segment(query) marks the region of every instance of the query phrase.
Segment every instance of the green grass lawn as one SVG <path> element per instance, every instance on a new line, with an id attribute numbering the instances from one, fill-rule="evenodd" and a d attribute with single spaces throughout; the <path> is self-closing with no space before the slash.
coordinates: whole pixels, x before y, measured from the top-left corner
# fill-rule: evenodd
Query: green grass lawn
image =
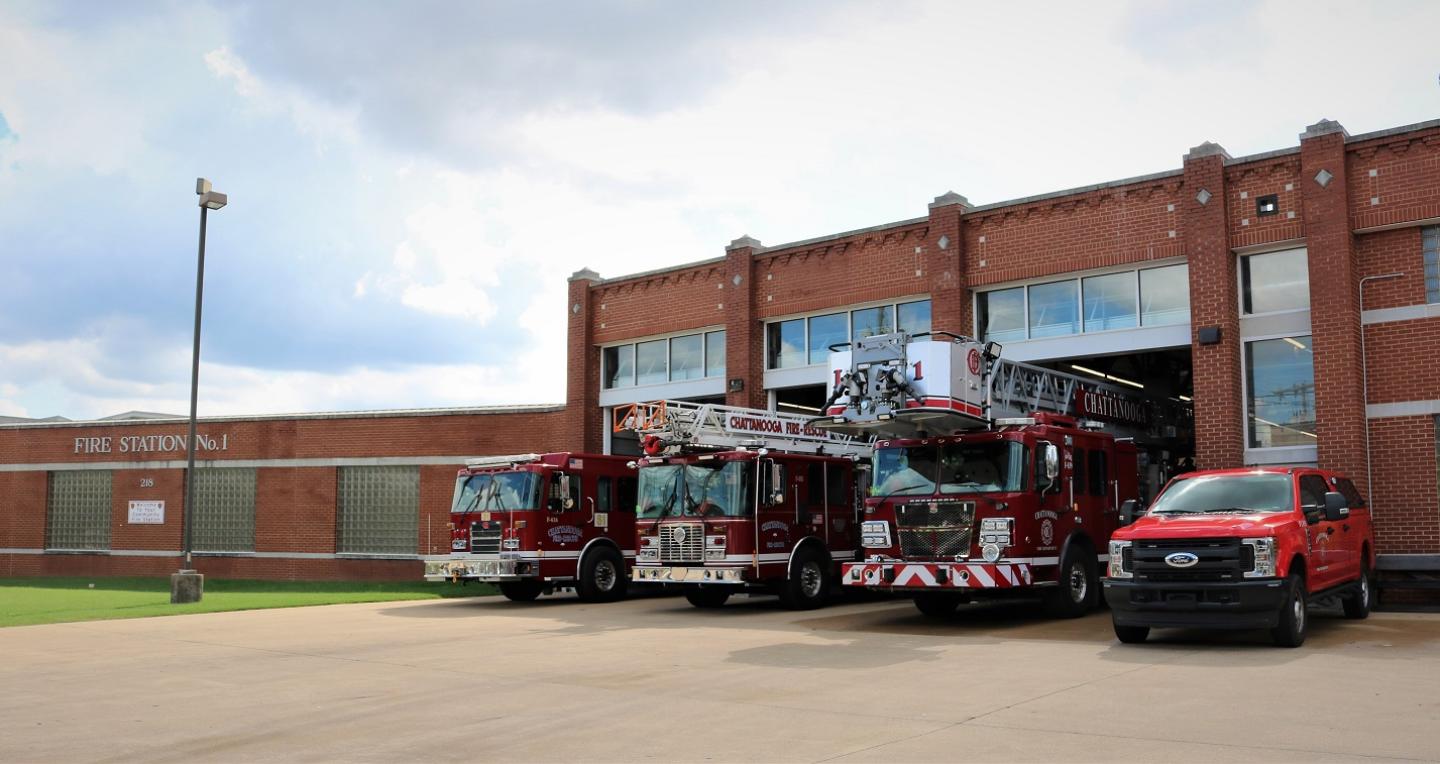
<path id="1" fill-rule="evenodd" d="M 177 606 L 169 603 L 170 586 L 168 578 L 65 578 L 0 578 L 0 627 L 65 622 L 347 603 L 449 598 L 495 594 L 495 587 L 472 584 L 465 586 L 424 582 L 289 582 L 206 579 L 202 602 Z"/>

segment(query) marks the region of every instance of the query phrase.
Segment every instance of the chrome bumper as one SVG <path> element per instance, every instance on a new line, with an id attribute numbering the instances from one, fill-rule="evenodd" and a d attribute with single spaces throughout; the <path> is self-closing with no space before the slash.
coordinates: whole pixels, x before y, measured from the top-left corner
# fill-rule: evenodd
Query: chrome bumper
<path id="1" fill-rule="evenodd" d="M 637 565 L 632 569 L 631 580 L 640 583 L 678 583 L 742 585 L 746 583 L 744 576 L 745 568 L 730 567 L 726 568 L 655 565 Z"/>
<path id="2" fill-rule="evenodd" d="M 508 559 L 460 559 L 442 558 L 425 561 L 424 579 L 428 581 L 441 581 L 470 580 L 484 582 L 500 582 L 533 579 L 538 576 L 538 563 L 531 561 Z"/>

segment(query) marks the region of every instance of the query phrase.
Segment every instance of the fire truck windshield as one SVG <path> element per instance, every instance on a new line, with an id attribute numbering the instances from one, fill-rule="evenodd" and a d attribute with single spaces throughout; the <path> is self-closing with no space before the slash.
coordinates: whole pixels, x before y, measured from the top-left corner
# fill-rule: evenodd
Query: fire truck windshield
<path id="1" fill-rule="evenodd" d="M 501 472 L 460 476 L 457 481 L 451 512 L 457 513 L 475 511 L 533 509 L 539 506 L 540 475 L 530 472 Z"/>
<path id="2" fill-rule="evenodd" d="M 657 519 L 672 515 L 691 516 L 747 516 L 750 511 L 750 466 L 748 462 L 731 461 L 727 462 L 713 461 L 682 465 L 658 465 L 642 467 L 640 471 L 638 518 Z"/>
<path id="3" fill-rule="evenodd" d="M 989 492 L 1023 491 L 1026 459 L 1024 445 L 1010 440 L 985 443 L 955 443 L 878 449 L 875 458 L 875 477 L 871 493 L 876 496 L 905 495 L 944 495 Z"/>
<path id="4" fill-rule="evenodd" d="M 1159 514 L 1174 513 L 1228 512 L 1243 511 L 1268 512 L 1286 511 L 1292 508 L 1293 496 L 1290 475 L 1276 473 L 1214 475 L 1176 478 L 1151 506 L 1150 512 Z"/>

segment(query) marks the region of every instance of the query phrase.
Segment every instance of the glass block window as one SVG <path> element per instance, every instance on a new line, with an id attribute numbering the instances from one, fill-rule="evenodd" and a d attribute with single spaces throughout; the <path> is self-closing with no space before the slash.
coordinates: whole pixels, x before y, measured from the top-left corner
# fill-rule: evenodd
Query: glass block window
<path id="1" fill-rule="evenodd" d="M 108 470 L 51 471 L 48 477 L 46 542 L 47 549 L 82 550 L 106 550 L 110 549 L 112 508 L 111 499 L 112 475 Z"/>
<path id="2" fill-rule="evenodd" d="M 415 466 L 359 466 L 338 468 L 337 552 L 344 553 L 412 555 L 417 554 L 418 540 L 419 469 Z"/>
<path id="3" fill-rule="evenodd" d="M 1431 226 L 1423 229 L 1423 255 L 1427 301 L 1432 304 L 1440 303 L 1440 226 Z"/>
<path id="4" fill-rule="evenodd" d="M 254 552 L 256 471 L 252 468 L 196 468 L 192 540 L 194 550 L 221 552 Z"/>

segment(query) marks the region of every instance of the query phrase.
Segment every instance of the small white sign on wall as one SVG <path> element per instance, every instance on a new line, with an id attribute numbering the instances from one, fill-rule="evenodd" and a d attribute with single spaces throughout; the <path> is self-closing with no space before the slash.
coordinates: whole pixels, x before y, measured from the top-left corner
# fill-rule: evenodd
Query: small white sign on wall
<path id="1" fill-rule="evenodd" d="M 129 502 L 128 515 L 128 523 L 133 524 L 164 524 L 164 510 L 165 502 L 161 500 L 133 500 Z"/>

